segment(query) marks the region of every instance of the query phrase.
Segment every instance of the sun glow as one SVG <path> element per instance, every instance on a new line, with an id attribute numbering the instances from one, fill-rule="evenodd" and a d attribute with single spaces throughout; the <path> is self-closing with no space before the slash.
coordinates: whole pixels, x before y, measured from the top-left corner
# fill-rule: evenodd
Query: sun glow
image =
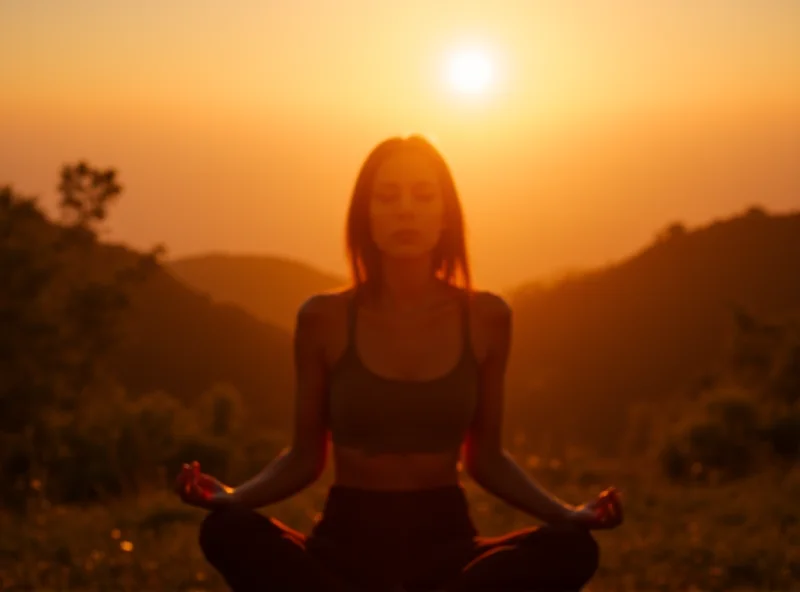
<path id="1" fill-rule="evenodd" d="M 477 48 L 467 48 L 453 52 L 449 57 L 446 67 L 447 79 L 453 90 L 460 94 L 478 95 L 487 93 L 494 83 L 495 69 L 493 62 L 487 51 Z"/>

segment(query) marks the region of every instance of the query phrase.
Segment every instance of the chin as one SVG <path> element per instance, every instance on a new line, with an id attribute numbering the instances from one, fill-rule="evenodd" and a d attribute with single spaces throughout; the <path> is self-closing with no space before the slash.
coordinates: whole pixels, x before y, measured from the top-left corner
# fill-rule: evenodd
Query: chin
<path id="1" fill-rule="evenodd" d="M 410 245 L 406 247 L 393 247 L 384 251 L 385 256 L 392 259 L 404 260 L 421 259 L 432 256 L 432 250 L 424 247 Z"/>

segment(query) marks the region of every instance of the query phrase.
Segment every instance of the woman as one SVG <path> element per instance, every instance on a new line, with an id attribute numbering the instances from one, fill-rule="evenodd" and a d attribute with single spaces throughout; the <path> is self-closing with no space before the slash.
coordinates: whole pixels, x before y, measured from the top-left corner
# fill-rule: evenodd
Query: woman
<path id="1" fill-rule="evenodd" d="M 511 310 L 497 294 L 471 290 L 461 207 L 449 169 L 438 151 L 421 136 L 384 140 L 367 158 L 355 183 L 347 221 L 347 246 L 354 282 L 350 290 L 311 297 L 299 310 L 294 338 L 297 389 L 293 443 L 257 476 L 233 489 L 200 472 L 197 463 L 185 466 L 175 485 L 184 501 L 211 510 L 201 526 L 200 543 L 205 555 L 234 590 L 368 590 L 372 591 L 579 590 L 597 569 L 598 548 L 589 530 L 615 527 L 623 520 L 617 493 L 611 488 L 588 503 L 574 508 L 543 491 L 507 454 L 501 444 L 504 378 L 510 344 Z M 477 536 L 458 476 L 460 458 L 468 474 L 484 489 L 547 524 L 493 539 Z M 308 537 L 254 511 L 300 492 L 318 478 L 325 465 L 330 434 L 336 474 L 320 519 Z"/>

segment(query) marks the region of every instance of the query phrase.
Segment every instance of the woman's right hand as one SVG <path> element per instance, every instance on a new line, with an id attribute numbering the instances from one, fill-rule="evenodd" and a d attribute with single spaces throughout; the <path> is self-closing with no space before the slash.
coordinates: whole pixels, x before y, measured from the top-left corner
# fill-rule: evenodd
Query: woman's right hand
<path id="1" fill-rule="evenodd" d="M 230 496 L 233 490 L 223 484 L 215 478 L 200 471 L 200 465 L 196 460 L 189 464 L 184 464 L 176 479 L 175 490 L 183 502 L 190 505 L 210 510 L 231 502 Z"/>
<path id="2" fill-rule="evenodd" d="M 620 493 L 616 488 L 610 487 L 599 494 L 595 499 L 572 510 L 569 515 L 569 522 L 591 529 L 614 529 L 623 523 L 623 511 Z"/>

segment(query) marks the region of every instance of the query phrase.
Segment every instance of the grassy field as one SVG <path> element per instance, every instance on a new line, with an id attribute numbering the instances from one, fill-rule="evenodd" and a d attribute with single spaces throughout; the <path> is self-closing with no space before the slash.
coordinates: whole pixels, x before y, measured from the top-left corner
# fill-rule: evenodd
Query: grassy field
<path id="1" fill-rule="evenodd" d="M 571 502 L 584 501 L 610 483 L 622 488 L 627 520 L 619 530 L 596 533 L 603 553 L 599 572 L 588 588 L 591 592 L 670 590 L 800 590 L 800 469 L 796 467 L 776 468 L 737 483 L 685 487 L 670 485 L 654 475 L 658 472 L 647 461 L 629 462 L 624 466 L 583 459 L 560 460 L 526 457 L 521 459 L 558 495 Z M 180 505 L 168 491 L 155 491 L 136 499 L 80 509 L 51 506 L 32 494 L 30 515 L 26 520 L 0 513 L 0 590 L 226 591 L 219 577 L 205 563 L 196 544 L 197 528 L 204 512 Z M 464 482 L 472 503 L 474 519 L 483 533 L 493 534 L 536 523 L 483 493 L 468 480 Z M 292 499 L 269 509 L 270 513 L 297 529 L 308 530 L 322 504 L 328 480 L 324 480 Z"/>

